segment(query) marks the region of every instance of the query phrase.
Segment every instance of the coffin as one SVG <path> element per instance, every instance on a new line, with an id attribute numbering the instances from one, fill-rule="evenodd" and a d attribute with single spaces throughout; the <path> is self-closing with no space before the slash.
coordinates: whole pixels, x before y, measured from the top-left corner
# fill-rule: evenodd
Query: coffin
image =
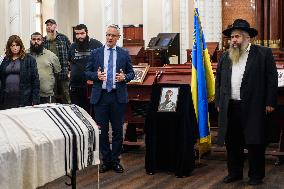
<path id="1" fill-rule="evenodd" d="M 67 174 L 69 174 L 74 165 L 79 170 L 83 169 L 90 165 L 94 165 L 99 164 L 99 136 L 98 127 L 89 114 L 79 107 L 74 105 L 46 104 L 32 107 L 26 107 L 4 110 L 0 111 L 0 188 L 3 189 L 17 188 L 34 189 Z"/>

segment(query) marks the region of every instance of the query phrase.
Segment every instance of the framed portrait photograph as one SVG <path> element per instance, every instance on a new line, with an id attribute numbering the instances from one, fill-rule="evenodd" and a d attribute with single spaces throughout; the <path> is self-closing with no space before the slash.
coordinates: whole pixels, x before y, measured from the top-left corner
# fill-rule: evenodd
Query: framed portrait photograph
<path id="1" fill-rule="evenodd" d="M 135 75 L 134 79 L 129 82 L 132 83 L 142 84 L 147 73 L 149 68 L 149 65 L 134 65 L 133 67 Z"/>
<path id="2" fill-rule="evenodd" d="M 158 112 L 176 112 L 177 105 L 179 92 L 179 87 L 162 87 L 161 92 L 160 100 L 159 101 Z"/>

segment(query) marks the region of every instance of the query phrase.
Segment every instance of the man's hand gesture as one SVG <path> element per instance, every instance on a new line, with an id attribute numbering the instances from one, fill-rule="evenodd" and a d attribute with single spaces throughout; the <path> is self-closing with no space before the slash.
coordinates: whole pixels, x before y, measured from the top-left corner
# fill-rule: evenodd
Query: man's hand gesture
<path id="1" fill-rule="evenodd" d="M 116 73 L 115 81 L 118 82 L 126 81 L 125 80 L 125 75 L 122 69 L 120 69 L 120 73 Z"/>
<path id="2" fill-rule="evenodd" d="M 106 74 L 104 71 L 103 73 L 100 66 L 97 71 L 97 75 L 99 80 L 104 81 L 106 80 Z"/>

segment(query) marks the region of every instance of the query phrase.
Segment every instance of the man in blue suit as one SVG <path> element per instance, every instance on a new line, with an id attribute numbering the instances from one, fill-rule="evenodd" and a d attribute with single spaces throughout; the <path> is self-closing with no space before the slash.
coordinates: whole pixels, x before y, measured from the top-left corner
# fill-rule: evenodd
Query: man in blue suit
<path id="1" fill-rule="evenodd" d="M 121 152 L 123 139 L 123 127 L 126 104 L 128 101 L 127 87 L 126 83 L 134 78 L 134 71 L 132 66 L 130 57 L 127 51 L 121 48 L 116 45 L 120 35 L 120 29 L 115 25 L 111 25 L 107 27 L 106 34 L 106 43 L 103 47 L 96 49 L 91 53 L 89 61 L 86 67 L 86 78 L 93 81 L 93 85 L 90 103 L 94 105 L 95 115 L 95 120 L 101 130 L 100 139 L 100 148 L 103 163 L 100 167 L 100 173 L 103 173 L 111 169 L 118 173 L 122 173 L 124 171 L 119 158 Z M 109 122 L 111 123 L 112 129 L 112 149 L 110 149 L 109 136 Z"/>

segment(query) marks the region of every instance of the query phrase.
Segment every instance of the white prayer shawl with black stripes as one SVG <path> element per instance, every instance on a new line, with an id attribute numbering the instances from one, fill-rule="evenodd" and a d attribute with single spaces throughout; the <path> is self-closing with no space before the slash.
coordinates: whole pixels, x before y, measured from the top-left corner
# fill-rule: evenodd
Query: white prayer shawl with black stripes
<path id="1" fill-rule="evenodd" d="M 29 107 L 17 108 L 0 111 L 0 189 L 6 189 L 15 188 L 22 189 L 27 188 L 31 189 L 36 188 L 67 174 L 70 174 L 73 162 L 72 152 L 77 152 L 77 164 L 79 170 L 83 169 L 89 165 L 94 165 L 99 164 L 99 134 L 97 125 L 88 113 L 78 106 L 72 105 L 65 105 L 48 104 Z"/>

